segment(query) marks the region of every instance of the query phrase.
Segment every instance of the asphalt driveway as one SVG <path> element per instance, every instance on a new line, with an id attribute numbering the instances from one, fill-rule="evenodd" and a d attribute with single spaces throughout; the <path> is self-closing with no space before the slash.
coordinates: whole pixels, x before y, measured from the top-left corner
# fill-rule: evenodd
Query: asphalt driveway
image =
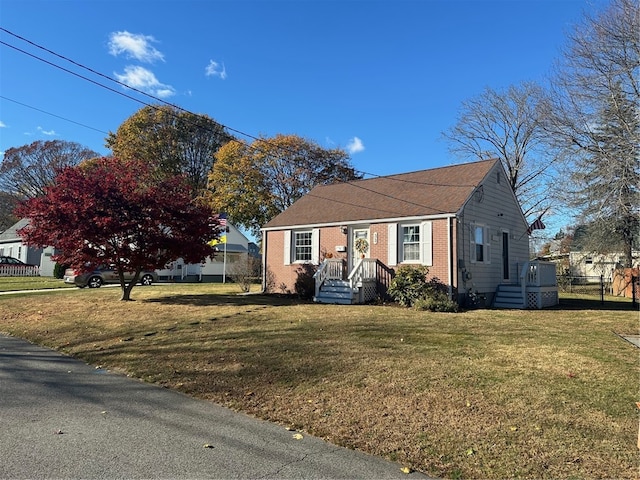
<path id="1" fill-rule="evenodd" d="M 0 335 L 0 478 L 226 478 L 293 478 L 316 479 L 351 478 L 389 479 L 394 478 L 427 478 L 417 473 L 403 474 L 398 464 L 332 445 L 314 437 L 289 431 L 280 426 L 252 418 L 213 404 L 90 366 L 50 350 L 32 345 L 20 339 Z"/>

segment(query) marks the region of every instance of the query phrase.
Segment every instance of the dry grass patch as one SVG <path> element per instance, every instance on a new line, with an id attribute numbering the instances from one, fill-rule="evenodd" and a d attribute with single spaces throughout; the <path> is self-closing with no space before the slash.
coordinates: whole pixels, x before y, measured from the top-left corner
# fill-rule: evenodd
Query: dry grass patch
<path id="1" fill-rule="evenodd" d="M 133 290 L 134 302 L 117 302 L 119 291 L 110 289 L 74 291 L 48 295 L 0 299 L 0 330 L 62 350 L 91 363 L 119 371 L 323 437 L 335 443 L 380 455 L 435 476 L 454 478 L 633 478 L 637 477 L 637 418 L 634 402 L 638 400 L 638 350 L 612 333 L 637 333 L 638 316 L 629 310 L 581 309 L 533 311 L 475 311 L 458 314 L 438 314 L 412 311 L 391 306 L 339 306 L 306 304 L 276 297 L 236 296 L 234 286 L 204 285 L 161 285 Z"/>

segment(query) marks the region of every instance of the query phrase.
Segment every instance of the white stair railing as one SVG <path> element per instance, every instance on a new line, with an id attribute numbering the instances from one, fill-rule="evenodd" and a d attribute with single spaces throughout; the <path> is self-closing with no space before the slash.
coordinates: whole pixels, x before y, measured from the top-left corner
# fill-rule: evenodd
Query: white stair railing
<path id="1" fill-rule="evenodd" d="M 361 258 L 356 264 L 348 277 L 349 282 L 352 289 L 362 284 L 363 280 L 369 280 L 376 279 L 376 267 L 377 263 L 376 259 L 366 258 Z"/>
<path id="2" fill-rule="evenodd" d="M 325 259 L 319 266 L 313 277 L 315 281 L 315 296 L 317 297 L 319 294 L 322 286 L 326 280 L 342 280 L 343 276 L 343 261 L 340 259 Z"/>

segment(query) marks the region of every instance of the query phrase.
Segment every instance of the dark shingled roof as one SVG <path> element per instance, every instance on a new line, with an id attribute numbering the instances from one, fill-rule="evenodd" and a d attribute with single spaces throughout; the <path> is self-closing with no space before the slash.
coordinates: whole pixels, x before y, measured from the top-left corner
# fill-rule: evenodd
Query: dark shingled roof
<path id="1" fill-rule="evenodd" d="M 321 186 L 316 187 L 266 224 L 264 229 L 301 225 L 364 221 L 391 218 L 457 213 L 472 193 L 499 160 L 493 159 L 482 161 L 369 179 Z"/>

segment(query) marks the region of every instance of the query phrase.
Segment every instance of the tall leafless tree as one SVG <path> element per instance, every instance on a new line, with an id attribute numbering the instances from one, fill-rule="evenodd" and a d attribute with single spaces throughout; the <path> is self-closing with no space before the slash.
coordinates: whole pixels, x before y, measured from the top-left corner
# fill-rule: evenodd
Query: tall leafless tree
<path id="1" fill-rule="evenodd" d="M 0 166 L 0 191 L 21 200 L 40 196 L 44 194 L 44 187 L 51 184 L 61 169 L 68 166 L 74 166 L 87 159 L 99 157 L 98 153 L 75 142 L 59 140 L 45 141 L 40 140 L 20 147 L 9 148 L 5 153 Z"/>
<path id="2" fill-rule="evenodd" d="M 508 175 L 510 183 L 527 217 L 536 216 L 549 209 L 550 199 L 548 193 L 548 186 L 553 176 L 552 170 L 554 158 L 546 147 L 546 137 L 542 122 L 548 107 L 548 100 L 544 89 L 536 83 L 526 82 L 516 86 L 511 86 L 503 91 L 498 91 L 488 87 L 477 97 L 464 101 L 456 124 L 442 135 L 448 140 L 451 153 L 465 160 L 471 159 L 500 158 Z"/>
<path id="3" fill-rule="evenodd" d="M 616 249 L 624 250 L 627 267 L 633 263 L 632 252 L 637 248 L 640 226 L 640 5 L 637 0 L 613 0 L 606 8 L 593 15 L 587 15 L 569 36 L 569 41 L 554 76 L 553 95 L 554 103 L 547 128 L 559 151 L 563 151 L 567 169 L 573 181 L 567 189 L 568 203 L 576 208 L 581 215 L 580 222 L 591 225 L 590 249 L 603 253 Z"/>

